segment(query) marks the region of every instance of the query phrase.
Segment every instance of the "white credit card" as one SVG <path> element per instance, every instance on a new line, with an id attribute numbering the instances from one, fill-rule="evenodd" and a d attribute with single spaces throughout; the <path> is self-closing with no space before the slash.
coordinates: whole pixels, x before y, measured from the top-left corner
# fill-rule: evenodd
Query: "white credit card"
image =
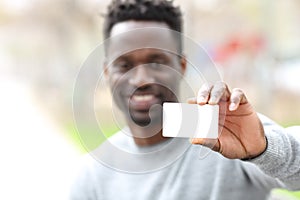
<path id="1" fill-rule="evenodd" d="M 204 105 L 181 103 L 163 103 L 163 137 L 172 137 L 195 138 L 212 138 L 214 139 L 218 137 L 219 105 Z"/>

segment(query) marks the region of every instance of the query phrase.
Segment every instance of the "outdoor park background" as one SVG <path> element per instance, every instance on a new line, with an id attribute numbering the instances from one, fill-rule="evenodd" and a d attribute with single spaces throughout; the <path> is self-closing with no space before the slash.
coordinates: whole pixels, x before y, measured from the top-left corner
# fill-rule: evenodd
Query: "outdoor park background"
<path id="1" fill-rule="evenodd" d="M 101 13 L 104 13 L 109 0 L 1 0 L 0 5 L 0 115 L 1 122 L 0 131 L 1 138 L 0 145 L 2 162 L 0 173 L 1 177 L 0 186 L 7 189 L 0 191 L 0 199 L 19 199 L 19 197 L 29 197 L 35 200 L 46 194 L 43 199 L 62 199 L 66 194 L 66 188 L 78 157 L 85 151 L 76 132 L 72 111 L 72 95 L 75 79 L 81 65 L 95 47 L 103 41 Z M 177 0 L 176 3 L 181 5 L 184 11 L 185 35 L 192 38 L 204 47 L 217 65 L 224 79 L 230 86 L 243 88 L 258 112 L 265 114 L 284 126 L 300 125 L 300 85 L 299 81 L 300 69 L 300 2 L 296 0 L 279 0 L 275 1 L 243 0 L 211 0 L 191 1 Z M 110 111 L 111 103 L 109 93 L 96 108 L 101 116 Z M 287 193 L 277 190 L 274 195 L 279 199 L 300 199 L 300 193 Z M 108 118 L 104 128 L 105 134 L 110 135 L 117 129 Z M 94 134 L 96 127 L 90 125 L 87 117 L 86 126 L 86 134 Z M 102 141 L 92 139 L 89 145 L 94 147 Z M 106 91 L 99 91 L 102 95 Z"/>

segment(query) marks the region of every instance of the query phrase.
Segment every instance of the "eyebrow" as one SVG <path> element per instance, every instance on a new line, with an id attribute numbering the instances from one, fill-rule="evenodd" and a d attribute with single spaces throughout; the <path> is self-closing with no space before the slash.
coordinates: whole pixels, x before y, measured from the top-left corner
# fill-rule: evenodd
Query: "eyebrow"
<path id="1" fill-rule="evenodd" d="M 125 60 L 126 61 L 130 61 L 131 60 L 130 57 L 131 56 L 129 56 L 125 54 L 126 55 L 122 55 L 113 60 L 112 63 L 119 62 Z"/>
<path id="2" fill-rule="evenodd" d="M 163 58 L 166 59 L 164 58 L 170 59 L 167 57 L 168 56 L 163 53 L 154 53 L 149 56 L 147 57 L 150 59 L 155 59 L 160 58 L 158 59 Z"/>
<path id="3" fill-rule="evenodd" d="M 149 53 L 151 54 L 146 57 L 146 60 L 163 59 L 170 60 L 170 59 L 167 54 L 168 53 L 170 53 L 172 55 L 177 55 L 172 53 L 165 51 L 167 52 L 160 50 L 158 50 L 154 52 Z M 115 59 L 112 63 L 114 63 L 122 61 L 132 62 L 133 58 L 132 60 L 132 56 L 131 53 L 133 52 L 131 52 L 121 55 Z"/>

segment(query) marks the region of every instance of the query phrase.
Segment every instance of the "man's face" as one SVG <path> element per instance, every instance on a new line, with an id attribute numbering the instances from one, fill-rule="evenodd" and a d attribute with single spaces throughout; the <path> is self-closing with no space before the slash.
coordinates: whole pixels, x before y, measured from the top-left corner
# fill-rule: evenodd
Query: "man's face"
<path id="1" fill-rule="evenodd" d="M 118 106 L 123 112 L 127 118 L 127 120 L 131 120 L 138 125 L 143 126 L 153 123 L 161 123 L 162 107 L 163 102 L 177 102 L 178 89 L 181 77 L 185 69 L 185 60 L 177 55 L 178 49 L 178 43 L 170 31 L 160 31 L 152 29 L 143 32 L 143 34 L 128 33 L 124 34 L 124 32 L 131 31 L 138 28 L 152 27 L 165 28 L 169 28 L 165 23 L 144 21 L 126 21 L 114 25 L 111 31 L 112 36 L 123 33 L 122 37 L 116 37 L 110 41 L 107 50 L 107 58 L 106 73 L 113 96 L 114 100 Z M 162 105 L 154 109 L 150 109 L 154 104 Z M 160 48 L 151 48 L 154 44 L 159 44 Z"/>

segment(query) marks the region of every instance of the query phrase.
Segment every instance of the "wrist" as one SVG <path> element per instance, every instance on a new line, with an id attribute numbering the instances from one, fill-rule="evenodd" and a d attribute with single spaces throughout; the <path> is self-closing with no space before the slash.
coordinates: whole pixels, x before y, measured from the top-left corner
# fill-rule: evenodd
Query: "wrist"
<path id="1" fill-rule="evenodd" d="M 257 155 L 244 158 L 240 159 L 243 161 L 249 161 L 256 158 L 260 157 L 261 155 L 265 153 L 268 147 L 268 140 L 266 136 L 264 136 L 265 140 L 265 147 L 263 151 Z"/>

